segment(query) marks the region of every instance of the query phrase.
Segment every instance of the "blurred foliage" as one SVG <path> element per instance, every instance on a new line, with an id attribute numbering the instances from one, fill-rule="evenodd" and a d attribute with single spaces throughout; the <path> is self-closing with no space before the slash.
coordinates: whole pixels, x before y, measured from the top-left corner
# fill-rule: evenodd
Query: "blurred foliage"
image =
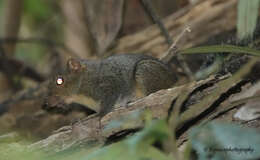
<path id="1" fill-rule="evenodd" d="M 193 129 L 190 133 L 190 137 L 192 145 L 192 148 L 196 151 L 199 156 L 199 160 L 205 160 L 209 159 L 220 160 L 224 159 L 233 160 L 259 159 L 260 155 L 260 134 L 258 130 L 247 128 L 240 128 L 242 127 L 234 124 L 214 123 L 212 122 L 204 126 L 200 126 Z"/>
<path id="2" fill-rule="evenodd" d="M 48 0 L 24 0 L 24 9 L 22 21 L 22 25 L 20 31 L 20 36 L 23 38 L 43 38 L 53 41 L 57 41 L 62 40 L 62 29 L 60 29 L 62 24 L 62 20 L 60 11 L 58 9 L 58 1 Z M 31 42 L 27 43 L 23 43 L 19 42 L 16 49 L 15 57 L 28 64 L 33 66 L 41 72 L 44 65 L 44 69 L 48 68 L 48 61 L 48 54 L 50 54 L 52 49 L 50 46 L 39 43 L 35 43 Z"/>
<path id="3" fill-rule="evenodd" d="M 237 36 L 239 40 L 241 40 L 254 37 L 253 36 L 253 34 L 257 24 L 257 19 L 259 12 L 259 4 L 260 0 L 239 0 L 238 3 L 238 11 L 237 30 Z"/>
<path id="4" fill-rule="evenodd" d="M 19 44 L 18 43 L 17 48 L 15 55 L 16 58 L 25 62 L 28 62 L 30 65 L 35 66 L 36 66 L 43 61 L 46 54 L 47 50 L 45 47 L 38 44 Z"/>
<path id="5" fill-rule="evenodd" d="M 100 149 L 92 153 L 86 157 L 85 158 L 85 159 L 90 160 L 103 159 L 101 160 L 123 159 L 135 160 L 152 159 L 168 160 L 173 158 L 171 158 L 153 146 L 154 142 L 161 142 L 168 139 L 169 135 L 169 129 L 165 120 L 157 120 L 159 121 L 155 121 L 149 125 L 143 130 L 142 131 L 137 133 L 133 136 L 127 139 Z"/>
<path id="6" fill-rule="evenodd" d="M 26 143 L 0 143 L 0 149 L 1 159 L 3 160 L 20 159 L 24 159 L 33 160 L 35 158 L 39 157 L 43 157 L 41 152 L 31 152 L 26 151 Z"/>
<path id="7" fill-rule="evenodd" d="M 40 160 L 48 159 L 52 160 L 56 160 L 60 159 L 65 160 L 79 159 L 90 160 L 94 160 L 98 159 L 103 160 L 126 159 L 133 160 L 154 159 L 167 160 L 173 159 L 172 158 L 156 148 L 152 145 L 156 142 L 161 142 L 167 140 L 170 133 L 168 126 L 165 120 L 158 120 L 152 122 L 140 132 L 136 133 L 135 135 L 117 143 L 112 144 L 102 148 L 93 148 L 87 150 L 83 148 L 74 149 L 61 154 L 48 155 L 42 151 L 32 151 L 28 150 L 26 143 L 0 143 L 0 153 L 1 157 L 7 160 L 11 159 L 28 160 L 32 160 L 36 158 Z"/>
<path id="8" fill-rule="evenodd" d="M 50 18 L 54 11 L 52 8 L 51 1 L 47 0 L 36 0 L 38 1 L 32 0 L 24 0 L 24 14 L 27 16 L 32 17 L 30 18 L 34 20 L 33 21 L 39 22 L 44 21 Z"/>
<path id="9" fill-rule="evenodd" d="M 242 47 L 231 45 L 210 45 L 212 46 L 207 46 L 191 48 L 185 49 L 180 51 L 179 53 L 182 54 L 199 54 L 206 53 L 204 54 L 213 53 L 233 53 L 248 54 L 256 56 L 260 56 L 260 52 L 259 50 L 247 47 Z"/>
<path id="10" fill-rule="evenodd" d="M 117 159 L 134 160 L 155 159 L 166 160 L 175 159 L 171 155 L 164 152 L 153 145 L 156 142 L 160 142 L 169 141 L 170 130 L 165 120 L 158 120 L 153 122 L 143 129 L 143 130 L 128 138 L 119 142 L 100 148 L 96 147 L 92 148 L 86 147 L 75 148 L 70 150 L 64 151 L 62 153 L 54 154 L 45 153 L 44 150 L 28 150 L 28 142 L 14 143 L 0 143 L 0 153 L 3 160 L 15 159 L 24 160 L 31 160 L 36 159 L 43 160 L 47 159 L 52 160 L 103 160 L 113 160 Z M 260 157 L 260 138 L 259 140 L 260 133 L 254 129 L 244 128 L 238 125 L 221 123 L 212 122 L 206 125 L 193 128 L 189 134 L 191 145 L 188 144 L 183 153 L 183 157 L 189 159 L 192 157 L 189 157 L 191 150 L 195 151 L 199 160 L 203 160 L 212 159 L 217 160 L 226 159 L 235 160 L 256 159 Z"/>

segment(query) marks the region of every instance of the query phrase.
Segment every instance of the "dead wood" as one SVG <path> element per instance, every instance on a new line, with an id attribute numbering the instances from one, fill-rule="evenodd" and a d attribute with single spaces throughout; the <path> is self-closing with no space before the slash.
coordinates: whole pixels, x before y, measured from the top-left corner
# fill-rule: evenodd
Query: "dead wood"
<path id="1" fill-rule="evenodd" d="M 178 48 L 186 48 L 197 45 L 205 41 L 211 37 L 225 31 L 228 31 L 236 27 L 236 6 L 237 0 L 231 0 L 227 1 L 223 0 L 211 0 L 206 1 L 204 0 L 197 4 L 188 6 L 173 14 L 169 16 L 163 20 L 166 27 L 169 31 L 173 39 L 179 35 L 188 25 L 191 29 L 191 33 L 187 34 L 178 44 Z M 166 51 L 169 47 L 159 29 L 157 25 L 153 25 L 141 31 L 131 35 L 123 37 L 119 39 L 116 45 L 109 53 L 124 53 L 128 52 L 143 53 L 148 53 L 156 57 L 160 57 L 160 54 Z"/>
<path id="2" fill-rule="evenodd" d="M 215 85 L 220 81 L 221 81 L 227 77 L 215 78 L 211 77 L 209 79 L 197 82 L 190 83 L 186 85 L 164 90 L 159 91 L 141 99 L 131 103 L 126 107 L 121 107 L 108 114 L 101 119 L 95 116 L 91 116 L 79 121 L 74 124 L 70 126 L 66 126 L 62 128 L 57 131 L 52 135 L 45 139 L 35 143 L 29 146 L 29 148 L 34 149 L 39 149 L 47 151 L 63 151 L 72 147 L 78 146 L 82 144 L 89 144 L 102 145 L 111 137 L 128 130 L 136 130 L 144 127 L 144 118 L 143 114 L 150 113 L 152 119 L 156 119 L 167 118 L 169 110 L 173 105 L 176 98 L 181 95 L 184 88 L 190 87 L 189 94 L 198 94 L 190 100 L 193 102 L 187 102 L 186 105 L 191 105 L 198 102 L 204 97 L 199 92 L 205 92 L 204 95 L 209 95 L 210 86 Z M 206 106 L 202 109 L 205 110 L 210 106 Z M 205 90 L 208 85 L 209 90 Z M 189 109 L 183 113 L 191 110 Z M 193 96 L 189 96 L 190 99 Z"/>
<path id="3" fill-rule="evenodd" d="M 150 113 L 152 119 L 159 119 L 166 118 L 170 115 L 175 115 L 170 112 L 175 105 L 175 100 L 178 98 L 182 99 L 184 95 L 186 100 L 181 102 L 181 108 L 187 108 L 180 115 L 178 119 L 176 134 L 178 139 L 177 142 L 180 146 L 187 138 L 186 131 L 199 122 L 203 121 L 204 123 L 212 119 L 212 114 L 215 119 L 220 112 L 223 112 L 223 106 L 219 107 L 221 103 L 225 102 L 230 96 L 240 92 L 240 89 L 248 83 L 242 79 L 250 70 L 257 61 L 257 59 L 251 59 L 247 64 L 240 69 L 237 73 L 230 77 L 227 76 L 215 78 L 211 77 L 203 81 L 189 83 L 185 85 L 165 90 L 159 91 L 141 99 L 129 104 L 127 107 L 122 107 L 114 110 L 103 117 L 91 116 L 76 123 L 70 126 L 67 126 L 60 129 L 55 133 L 49 137 L 33 144 L 28 147 L 32 149 L 40 149 L 46 151 L 63 151 L 72 147 L 79 146 L 82 144 L 103 145 L 111 137 L 115 136 L 119 133 L 124 133 L 124 131 L 137 130 L 144 127 L 144 114 Z M 217 111 L 217 115 L 213 113 Z"/>

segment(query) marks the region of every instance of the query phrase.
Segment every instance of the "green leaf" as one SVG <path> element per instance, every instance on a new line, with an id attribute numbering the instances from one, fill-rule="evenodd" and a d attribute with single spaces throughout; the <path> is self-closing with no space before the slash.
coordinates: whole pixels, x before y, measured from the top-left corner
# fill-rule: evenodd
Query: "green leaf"
<path id="1" fill-rule="evenodd" d="M 38 20 L 47 19 L 51 14 L 51 9 L 46 0 L 25 0 L 24 3 L 24 7 L 25 13 L 29 15 Z"/>
<path id="2" fill-rule="evenodd" d="M 254 31 L 256 27 L 258 14 L 259 12 L 258 7 L 259 9 L 259 0 L 239 0 L 238 5 L 238 11 L 237 30 L 237 38 L 241 40 L 245 38 L 252 38 Z"/>
<path id="3" fill-rule="evenodd" d="M 233 160 L 260 159 L 260 134 L 257 130 L 249 128 L 243 128 L 237 125 L 231 124 L 226 124 L 213 122 L 206 125 L 194 128 L 189 134 L 191 141 L 192 147 L 198 154 L 199 160 L 203 160 L 208 158 L 216 160 L 226 159 Z"/>
<path id="4" fill-rule="evenodd" d="M 23 144 L 15 143 L 0 143 L 0 155 L 3 160 L 15 159 L 24 160 L 33 160 L 37 159 L 42 160 L 48 159 L 49 160 L 72 160 L 76 159 L 89 160 L 113 160 L 117 159 L 132 160 L 156 159 L 165 160 L 169 160 L 173 158 L 165 154 L 153 146 L 154 141 L 159 141 L 166 140 L 168 137 L 170 132 L 167 124 L 165 120 L 159 120 L 157 121 L 153 121 L 146 127 L 135 135 L 117 143 L 112 144 L 102 148 L 87 146 L 83 146 L 72 148 L 61 153 L 46 153 L 42 150 L 28 150 L 27 145 L 29 142 Z"/>
<path id="5" fill-rule="evenodd" d="M 95 152 L 84 158 L 81 159 L 84 160 L 122 160 L 138 160 L 151 159 L 170 160 L 171 158 L 167 156 L 157 149 L 152 146 L 150 146 L 136 152 L 132 152 L 129 150 L 129 146 L 125 143 L 120 142 L 120 143 L 113 144 L 111 145 L 98 150 Z"/>
<path id="6" fill-rule="evenodd" d="M 42 160 L 47 158 L 43 152 L 39 151 L 35 152 L 31 152 L 27 150 L 27 146 L 25 144 L 17 143 L 0 143 L 0 150 L 1 160 L 11 160 L 15 159 L 24 160 L 32 160 L 37 159 Z M 44 156 L 45 158 L 43 158 Z"/>
<path id="7" fill-rule="evenodd" d="M 260 51 L 258 50 L 247 47 L 243 47 L 231 45 L 210 45 L 212 46 L 207 46 L 191 48 L 186 49 L 182 50 L 179 51 L 179 54 L 196 54 L 219 53 L 223 53 L 227 52 L 232 53 L 241 53 L 248 54 L 256 56 L 260 56 Z"/>
<path id="8" fill-rule="evenodd" d="M 167 138 L 169 134 L 169 130 L 167 125 L 165 121 L 163 120 L 158 120 L 160 121 L 156 121 L 147 126 L 143 131 L 139 132 L 134 136 L 129 139 L 128 140 L 127 142 L 133 151 L 133 149 L 139 150 L 139 148 L 141 148 L 145 146 L 153 144 L 156 140 L 162 141 L 163 140 Z"/>
<path id="9" fill-rule="evenodd" d="M 166 139 L 169 135 L 169 130 L 165 120 L 160 120 L 155 122 L 154 122 L 148 126 L 143 130 L 135 135 L 129 138 L 118 143 L 116 143 L 100 149 L 93 153 L 92 153 L 83 159 L 81 160 L 95 160 L 97 159 L 108 160 L 120 159 L 129 160 L 154 159 L 166 160 L 173 159 L 171 158 L 152 146 L 153 143 L 157 140 L 161 141 Z"/>
<path id="10" fill-rule="evenodd" d="M 210 66 L 203 69 L 200 69 L 197 73 L 196 71 L 195 76 L 196 80 L 200 80 L 205 79 L 208 77 L 209 77 L 209 75 L 215 74 L 220 71 L 222 66 L 224 62 L 224 58 L 223 55 L 216 55 L 216 57 L 213 64 L 210 65 Z"/>

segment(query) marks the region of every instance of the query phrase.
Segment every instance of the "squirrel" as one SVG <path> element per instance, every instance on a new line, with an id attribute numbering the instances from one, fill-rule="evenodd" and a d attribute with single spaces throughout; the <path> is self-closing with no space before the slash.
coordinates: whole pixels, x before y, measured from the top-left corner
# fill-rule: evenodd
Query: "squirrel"
<path id="1" fill-rule="evenodd" d="M 74 59 L 72 58 L 67 61 L 67 67 L 65 73 L 57 76 L 49 82 L 48 94 L 43 108 L 47 110 L 56 107 L 66 109 L 66 105 L 75 102 L 88 107 L 103 116 L 118 106 L 124 106 L 132 100 L 143 97 L 158 90 L 170 88 L 178 79 L 168 65 L 161 61 L 153 57 L 141 54 L 123 54 L 121 55 L 116 55 L 100 60 L 90 60 Z"/>
<path id="2" fill-rule="evenodd" d="M 86 106 L 100 114 L 101 118 L 103 116 L 118 106 L 126 106 L 128 102 L 145 96 L 161 89 L 167 89 L 174 85 L 177 80 L 176 76 L 168 65 L 172 56 L 167 54 L 167 56 L 160 60 L 143 54 L 123 54 L 121 55 L 116 55 L 100 60 L 89 60 L 69 59 L 67 63 L 67 71 L 62 75 L 57 76 L 49 83 L 49 92 L 45 102 L 44 109 L 51 110 L 56 107 L 61 108 L 60 112 L 68 109 L 67 104 L 75 102 Z M 170 35 L 158 16 L 149 2 L 142 1 L 143 6 L 152 19 L 159 27 L 166 39 L 167 43 L 171 46 L 172 42 Z"/>

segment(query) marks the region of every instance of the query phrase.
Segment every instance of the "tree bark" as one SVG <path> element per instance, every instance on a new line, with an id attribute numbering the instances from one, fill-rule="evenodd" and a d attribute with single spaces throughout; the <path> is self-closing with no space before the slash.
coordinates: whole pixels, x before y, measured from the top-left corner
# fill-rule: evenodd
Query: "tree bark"
<path id="1" fill-rule="evenodd" d="M 23 7 L 23 0 L 9 0 L 5 2 L 5 8 L 4 17 L 5 15 L 4 22 L 4 36 L 7 37 L 18 37 L 19 30 L 20 26 L 22 13 Z M 4 48 L 6 55 L 11 57 L 14 56 L 16 43 L 9 43 L 11 44 L 6 44 L 5 43 Z"/>

